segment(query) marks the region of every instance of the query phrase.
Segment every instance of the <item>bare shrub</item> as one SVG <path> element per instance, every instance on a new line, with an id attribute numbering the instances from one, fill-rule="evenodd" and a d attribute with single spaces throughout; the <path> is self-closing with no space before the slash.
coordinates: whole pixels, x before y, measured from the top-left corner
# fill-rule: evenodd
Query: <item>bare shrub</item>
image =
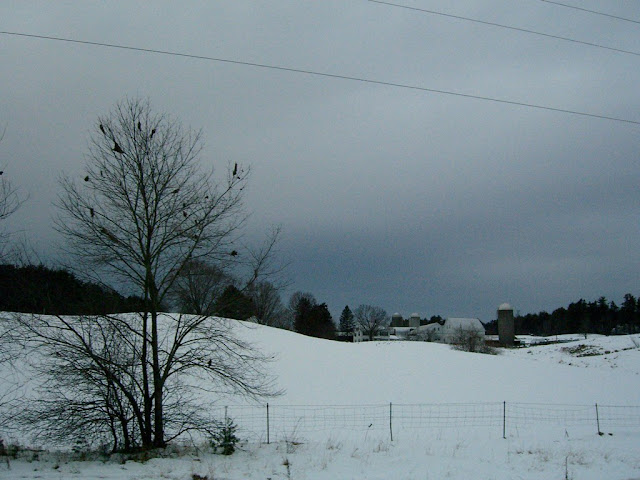
<path id="1" fill-rule="evenodd" d="M 458 328 L 453 338 L 452 347 L 458 350 L 474 353 L 497 354 L 498 351 L 486 345 L 484 335 L 478 331 L 470 329 Z"/>

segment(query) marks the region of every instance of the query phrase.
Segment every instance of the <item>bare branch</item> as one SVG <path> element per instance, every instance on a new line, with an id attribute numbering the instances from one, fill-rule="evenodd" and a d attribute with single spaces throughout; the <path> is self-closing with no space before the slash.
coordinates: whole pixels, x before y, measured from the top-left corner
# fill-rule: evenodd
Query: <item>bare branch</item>
<path id="1" fill-rule="evenodd" d="M 354 312 L 355 321 L 362 330 L 363 334 L 369 337 L 369 340 L 373 340 L 374 337 L 383 326 L 388 326 L 389 320 L 386 311 L 380 307 L 377 307 L 369 305 L 359 305 Z"/>
<path id="2" fill-rule="evenodd" d="M 15 185 L 10 181 L 11 173 L 6 165 L 0 165 L 0 221 L 3 221 L 16 212 L 19 208 L 26 200 L 26 196 L 22 195 Z M 8 235 L 5 231 L 0 231 L 0 241 L 6 242 Z M 6 131 L 6 126 L 0 134 L 0 141 L 1 143 Z M 2 250 L 0 250 L 0 258 L 2 255 Z M 3 249 L 4 245 L 0 245 Z"/>
<path id="3" fill-rule="evenodd" d="M 198 425 L 183 415 L 195 415 L 196 405 L 183 404 L 196 386 L 202 388 L 204 380 L 220 389 L 254 397 L 274 393 L 262 366 L 269 359 L 235 337 L 230 328 L 207 316 L 220 283 L 229 279 L 228 272 L 249 267 L 246 285 L 252 285 L 265 274 L 277 272 L 272 263 L 280 229 L 275 229 L 261 248 L 238 253 L 247 216 L 242 203 L 250 169 L 234 163 L 223 179 L 216 179 L 213 170 L 203 170 L 199 164 L 203 148 L 201 132 L 187 129 L 168 115 L 154 113 L 148 100 L 124 99 L 106 116 L 99 118 L 91 135 L 84 173 L 78 178 L 63 177 L 60 181 L 62 192 L 57 201 L 60 213 L 55 226 L 66 239 L 68 253 L 91 272 L 109 275 L 136 289 L 146 306 L 139 316 L 115 316 L 37 319 L 38 348 L 51 354 L 56 361 L 48 366 L 51 379 L 73 378 L 75 382 L 85 382 L 73 402 L 95 405 L 101 413 L 95 417 L 100 427 L 111 434 L 114 444 L 124 444 L 126 449 L 137 442 L 144 448 L 162 447 L 170 437 Z M 165 303 L 183 294 L 207 296 L 198 306 L 199 316 L 160 314 Z M 198 269 L 206 264 L 209 284 L 198 291 Z M 66 391 L 59 383 L 59 397 Z"/>

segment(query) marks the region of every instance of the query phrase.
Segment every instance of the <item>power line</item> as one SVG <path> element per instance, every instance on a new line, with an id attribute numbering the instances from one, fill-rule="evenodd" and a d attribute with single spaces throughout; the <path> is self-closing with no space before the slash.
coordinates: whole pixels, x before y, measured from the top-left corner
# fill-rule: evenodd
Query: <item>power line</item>
<path id="1" fill-rule="evenodd" d="M 481 24 L 539 36 L 560 40 L 621 53 L 628 54 L 636 56 L 640 56 L 640 52 L 632 51 L 590 42 L 578 40 L 573 38 L 550 34 L 533 30 L 492 22 L 437 11 L 379 0 L 367 0 L 370 2 L 398 8 L 426 13 L 434 15 Z"/>
<path id="2" fill-rule="evenodd" d="M 615 19 L 629 22 L 633 23 L 640 24 L 640 21 L 631 19 L 625 17 L 617 16 L 598 11 L 588 9 L 580 7 L 559 2 L 555 1 L 547 0 L 539 0 L 547 3 L 554 4 L 560 6 L 581 11 L 598 15 L 604 16 Z"/>
<path id="3" fill-rule="evenodd" d="M 107 43 L 50 36 L 6 31 L 0 31 L 0 34 L 5 35 L 31 38 L 103 47 L 186 58 L 275 70 L 329 78 L 346 80 L 391 87 L 466 98 L 537 109 L 624 123 L 640 125 L 639 121 L 554 107 L 491 97 L 463 93 L 420 86 L 345 75 L 322 72 L 311 70 L 230 59 L 162 50 Z"/>

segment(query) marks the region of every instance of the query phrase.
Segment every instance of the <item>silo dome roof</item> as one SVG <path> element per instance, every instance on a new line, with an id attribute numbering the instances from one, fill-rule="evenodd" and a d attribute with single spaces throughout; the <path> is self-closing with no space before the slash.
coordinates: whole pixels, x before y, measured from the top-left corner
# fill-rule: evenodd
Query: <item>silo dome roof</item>
<path id="1" fill-rule="evenodd" d="M 513 309 L 509 303 L 502 303 L 498 308 L 498 310 L 513 310 Z"/>

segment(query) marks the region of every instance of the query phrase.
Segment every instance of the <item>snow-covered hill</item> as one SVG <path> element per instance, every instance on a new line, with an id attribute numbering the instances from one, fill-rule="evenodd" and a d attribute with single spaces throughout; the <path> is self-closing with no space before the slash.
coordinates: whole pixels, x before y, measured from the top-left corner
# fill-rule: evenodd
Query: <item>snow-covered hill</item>
<path id="1" fill-rule="evenodd" d="M 607 403 L 619 405 L 640 405 L 640 385 L 635 377 L 640 371 L 640 351 L 629 336 L 609 337 L 591 337 L 587 340 L 518 349 L 500 350 L 500 355 L 484 355 L 456 351 L 443 344 L 419 342 L 378 342 L 353 344 L 335 342 L 302 336 L 295 333 L 257 325 L 245 324 L 236 331 L 264 350 L 277 353 L 277 360 L 272 367 L 286 393 L 276 403 L 295 404 L 365 404 L 390 402 L 419 403 L 490 402 L 496 401 L 556 403 Z M 566 350 L 583 344 L 603 355 L 588 357 L 570 355 Z M 633 337 L 640 346 L 640 334 Z M 606 368 L 615 364 L 625 368 Z M 586 365 L 593 368 L 575 368 Z M 544 364 L 533 360 L 545 360 Z"/>
<path id="2" fill-rule="evenodd" d="M 545 479 L 555 478 L 627 480 L 640 478 L 640 424 L 599 437 L 594 426 L 586 431 L 544 429 L 533 427 L 510 430 L 506 439 L 502 438 L 500 427 L 476 430 L 469 428 L 440 429 L 426 428 L 404 431 L 391 441 L 386 434 L 366 430 L 348 434 L 330 429 L 315 438 L 291 435 L 301 444 L 280 441 L 267 445 L 249 442 L 230 458 L 203 453 L 153 460 L 144 464 L 134 463 L 64 462 L 58 457 L 35 462 L 13 461 L 10 469 L 0 464 L 0 478 L 37 478 L 47 479 L 78 478 L 141 479 L 164 478 L 179 480 L 197 478 L 237 480 L 242 479 L 441 479 Z M 459 352 L 440 344 L 409 342 L 382 342 L 347 344 L 306 337 L 290 332 L 252 324 L 238 322 L 235 328 L 238 335 L 277 357 L 269 367 L 286 393 L 270 402 L 277 405 L 363 405 L 396 403 L 437 404 L 492 402 L 533 402 L 551 404 L 579 404 L 640 405 L 640 336 L 576 338 L 568 342 L 502 351 L 496 356 Z M 228 397 L 218 401 L 221 406 L 243 403 L 244 399 Z"/>

